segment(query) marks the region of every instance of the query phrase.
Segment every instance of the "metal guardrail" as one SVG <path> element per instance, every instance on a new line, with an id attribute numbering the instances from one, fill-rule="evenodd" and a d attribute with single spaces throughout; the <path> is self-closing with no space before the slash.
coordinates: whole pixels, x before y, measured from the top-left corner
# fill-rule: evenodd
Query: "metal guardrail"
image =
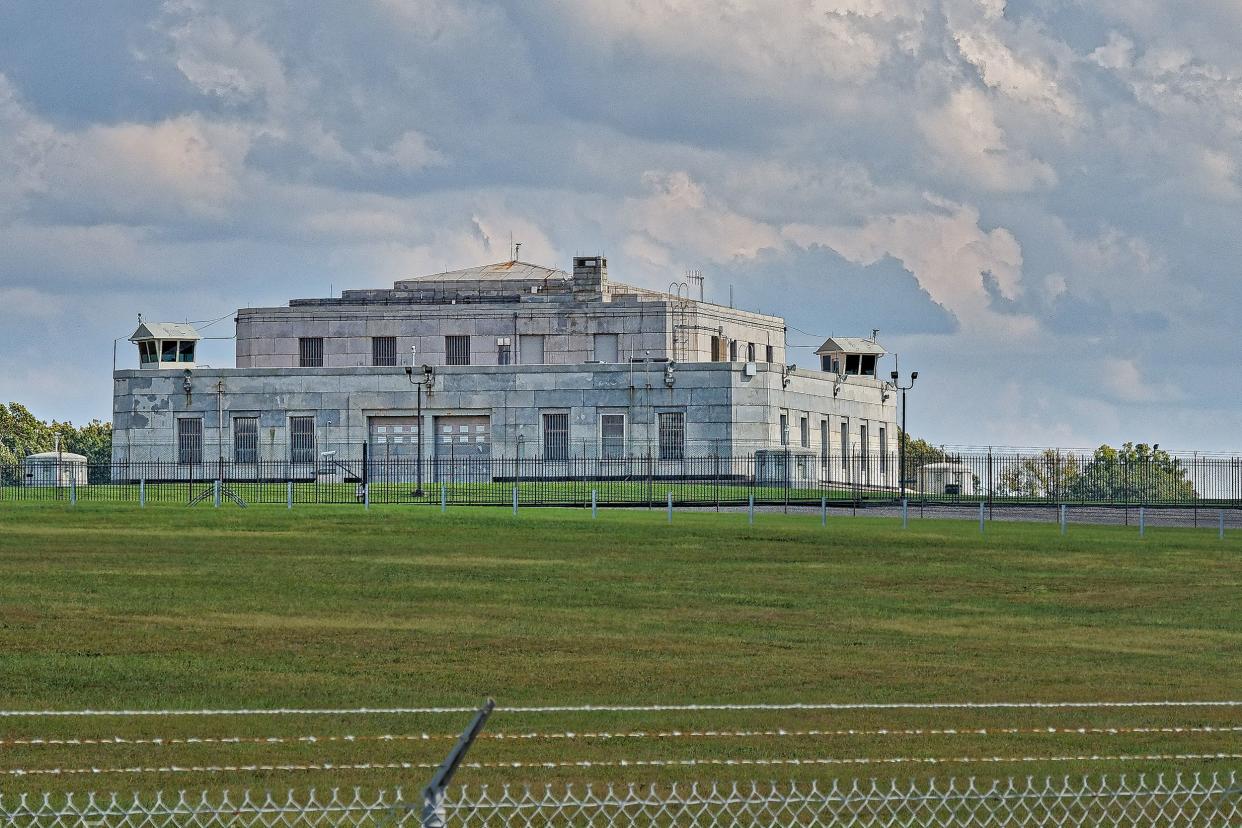
<path id="1" fill-rule="evenodd" d="M 1012 779 L 988 782 L 952 778 L 922 782 L 853 781 L 768 783 L 704 783 L 666 786 L 534 787 L 518 786 L 459 788 L 447 794 L 430 820 L 418 807 L 411 807 L 400 788 L 367 793 L 358 790 L 275 794 L 228 793 L 44 795 L 0 796 L 0 824 L 10 828 L 218 828 L 286 828 L 290 826 L 420 826 L 441 823 L 446 826 L 573 826 L 578 828 L 634 826 L 768 828 L 775 826 L 882 828 L 917 825 L 1046 828 L 1109 825 L 1118 828 L 1221 828 L 1242 824 L 1242 790 L 1236 772 L 1203 775 L 1140 775 L 1132 777 Z"/>

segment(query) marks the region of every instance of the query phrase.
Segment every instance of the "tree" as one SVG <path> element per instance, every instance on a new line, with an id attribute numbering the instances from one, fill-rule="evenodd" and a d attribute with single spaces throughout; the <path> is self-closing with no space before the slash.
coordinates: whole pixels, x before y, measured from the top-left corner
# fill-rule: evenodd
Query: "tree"
<path id="1" fill-rule="evenodd" d="M 1166 452 L 1143 443 L 1137 444 L 1126 442 L 1119 451 L 1105 444 L 1096 449 L 1073 488 L 1073 494 L 1077 499 L 1119 501 L 1136 503 L 1191 500 L 1197 498 L 1198 494 L 1181 461 Z"/>
<path id="2" fill-rule="evenodd" d="M 999 487 L 1002 492 L 1016 496 L 1061 499 L 1074 490 L 1080 477 L 1081 461 L 1077 456 L 1054 449 L 1046 449 L 1038 457 L 998 458 L 1003 470 L 999 478 Z"/>
<path id="3" fill-rule="evenodd" d="M 62 451 L 80 454 L 86 457 L 89 465 L 98 467 L 90 471 L 92 482 L 98 477 L 104 480 L 108 478 L 108 470 L 103 467 L 111 463 L 112 441 L 112 427 L 110 423 L 93 420 L 81 427 L 74 426 L 71 422 L 41 421 L 24 406 L 11 401 L 7 406 L 0 404 L 0 468 L 16 469 L 29 454 L 55 450 L 58 436 Z"/>

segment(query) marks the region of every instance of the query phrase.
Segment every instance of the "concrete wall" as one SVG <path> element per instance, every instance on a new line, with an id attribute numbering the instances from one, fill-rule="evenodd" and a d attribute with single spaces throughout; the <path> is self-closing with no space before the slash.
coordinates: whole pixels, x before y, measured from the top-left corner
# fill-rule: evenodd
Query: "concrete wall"
<path id="1" fill-rule="evenodd" d="M 747 376 L 743 363 L 692 363 L 676 366 L 671 387 L 666 384 L 663 363 L 636 364 L 523 366 L 456 366 L 436 368 L 433 389 L 423 397 L 424 435 L 432 434 L 433 416 L 490 415 L 494 457 L 537 456 L 542 442 L 542 412 L 569 413 L 571 454 L 596 456 L 600 413 L 626 414 L 626 452 L 639 455 L 658 444 L 658 414 L 664 411 L 683 411 L 686 416 L 686 453 L 749 456 L 756 448 L 780 446 L 779 413 L 789 410 L 791 445 L 799 446 L 798 418 L 804 414 L 811 419 L 810 449 L 821 447 L 819 420 L 829 420 L 830 453 L 839 454 L 839 424 L 845 421 L 855 442 L 865 423 L 872 452 L 879 452 L 879 426 L 884 424 L 890 445 L 896 440 L 894 399 L 881 404 L 879 382 L 851 377 L 834 396 L 832 376 L 802 369 L 792 373 L 784 387 L 780 365 L 758 365 L 754 376 Z M 232 456 L 231 420 L 236 416 L 258 416 L 260 457 L 283 462 L 288 456 L 288 417 L 307 414 L 316 417 L 316 440 L 321 448 L 359 449 L 368 438 L 368 417 L 415 414 L 417 394 L 403 368 L 338 367 L 318 369 L 194 369 L 189 393 L 184 392 L 182 371 L 125 370 L 114 373 L 114 458 L 117 462 L 175 459 L 177 417 L 202 417 L 204 460 Z M 432 456 L 432 440 L 424 439 L 424 454 Z"/>

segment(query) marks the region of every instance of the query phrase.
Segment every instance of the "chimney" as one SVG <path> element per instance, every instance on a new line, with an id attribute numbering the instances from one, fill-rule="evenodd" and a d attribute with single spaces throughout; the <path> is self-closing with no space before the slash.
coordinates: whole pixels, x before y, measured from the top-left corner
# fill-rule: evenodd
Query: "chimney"
<path id="1" fill-rule="evenodd" d="M 576 300 L 602 299 L 607 285 L 607 263 L 606 258 L 599 256 L 583 256 L 574 258 L 573 272 L 573 295 Z"/>

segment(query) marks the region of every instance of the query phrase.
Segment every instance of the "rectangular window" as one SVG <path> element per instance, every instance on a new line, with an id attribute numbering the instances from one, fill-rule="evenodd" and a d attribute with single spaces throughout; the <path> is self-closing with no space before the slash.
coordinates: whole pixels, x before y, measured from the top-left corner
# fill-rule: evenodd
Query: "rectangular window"
<path id="1" fill-rule="evenodd" d="M 497 337 L 497 365 L 506 366 L 512 364 L 512 341 L 510 337 Z"/>
<path id="2" fill-rule="evenodd" d="M 182 341 L 179 343 L 178 356 L 179 362 L 190 363 L 194 362 L 195 341 Z"/>
<path id="3" fill-rule="evenodd" d="M 712 335 L 710 343 L 710 358 L 712 362 L 721 362 L 725 360 L 725 342 L 722 336 Z"/>
<path id="4" fill-rule="evenodd" d="M 173 363 L 177 362 L 178 341 L 174 340 L 163 340 L 161 343 L 161 362 Z"/>
<path id="5" fill-rule="evenodd" d="M 569 453 L 569 413 L 544 413 L 543 418 L 543 460 L 563 461 L 568 459 Z"/>
<path id="6" fill-rule="evenodd" d="M 544 335 L 521 335 L 519 342 L 521 365 L 540 365 L 545 363 L 544 344 Z"/>
<path id="7" fill-rule="evenodd" d="M 754 362 L 755 358 L 756 350 L 755 343 L 747 343 L 747 362 Z"/>
<path id="8" fill-rule="evenodd" d="M 322 337 L 301 337 L 299 341 L 299 367 L 323 367 L 324 361 L 324 342 Z"/>
<path id="9" fill-rule="evenodd" d="M 659 456 L 661 460 L 683 460 L 685 455 L 685 416 L 683 412 L 667 412 L 659 414 Z"/>
<path id="10" fill-rule="evenodd" d="M 766 346 L 765 359 L 766 363 L 775 363 L 774 347 L 770 344 Z"/>
<path id="11" fill-rule="evenodd" d="M 396 338 L 391 336 L 384 337 L 372 337 L 372 350 L 373 366 L 380 367 L 396 367 L 397 361 Z"/>
<path id="12" fill-rule="evenodd" d="M 801 447 L 805 448 L 809 447 L 810 439 L 810 433 L 809 418 L 806 416 L 802 416 L 800 420 L 800 443 Z"/>
<path id="13" fill-rule="evenodd" d="M 875 377 L 876 361 L 877 357 L 873 354 L 861 355 L 861 366 L 860 371 L 862 375 Z"/>
<path id="14" fill-rule="evenodd" d="M 738 359 L 738 354 L 737 341 L 732 339 L 729 343 L 729 362 L 736 362 Z"/>
<path id="15" fill-rule="evenodd" d="M 886 438 L 887 436 L 885 427 L 879 427 L 879 466 L 881 475 L 887 473 L 887 449 Z"/>
<path id="16" fill-rule="evenodd" d="M 203 435 L 203 425 L 202 418 L 178 418 L 176 422 L 177 428 L 177 460 L 180 465 L 200 465 L 202 461 Z"/>
<path id="17" fill-rule="evenodd" d="M 849 375 L 859 375 L 860 355 L 856 354 L 846 354 L 845 373 Z"/>
<path id="18" fill-rule="evenodd" d="M 820 428 L 820 437 L 821 443 L 820 450 L 821 466 L 826 469 L 828 465 L 830 449 L 829 440 L 829 423 L 827 419 L 821 419 Z"/>
<path id="19" fill-rule="evenodd" d="M 847 469 L 849 460 L 849 432 L 848 421 L 843 421 L 840 426 L 840 451 L 842 467 Z"/>
<path id="20" fill-rule="evenodd" d="M 789 445 L 789 424 L 788 422 L 789 416 L 787 412 L 782 411 L 779 416 L 779 435 L 780 445 L 785 446 Z"/>
<path id="21" fill-rule="evenodd" d="M 603 363 L 619 363 L 619 343 L 617 334 L 594 334 L 594 359 Z"/>
<path id="22" fill-rule="evenodd" d="M 311 416 L 297 416 L 289 418 L 290 443 L 290 462 L 297 464 L 307 464 L 314 463 L 316 451 L 315 440 L 315 418 Z"/>
<path id="23" fill-rule="evenodd" d="M 860 458 L 861 464 L 865 467 L 869 458 L 869 451 L 868 428 L 866 424 L 860 425 Z"/>
<path id="24" fill-rule="evenodd" d="M 158 362 L 158 356 L 156 342 L 148 340 L 139 342 L 140 360 L 140 365 L 154 364 Z"/>
<path id="25" fill-rule="evenodd" d="M 233 419 L 234 462 L 240 464 L 252 464 L 258 461 L 258 417 L 238 417 Z"/>
<path id="26" fill-rule="evenodd" d="M 466 335 L 450 335 L 445 337 L 446 365 L 471 365 L 470 337 Z"/>
<path id="27" fill-rule="evenodd" d="M 622 459 L 624 455 L 625 443 L 625 416 L 621 414 L 600 414 L 600 456 L 604 459 Z"/>

